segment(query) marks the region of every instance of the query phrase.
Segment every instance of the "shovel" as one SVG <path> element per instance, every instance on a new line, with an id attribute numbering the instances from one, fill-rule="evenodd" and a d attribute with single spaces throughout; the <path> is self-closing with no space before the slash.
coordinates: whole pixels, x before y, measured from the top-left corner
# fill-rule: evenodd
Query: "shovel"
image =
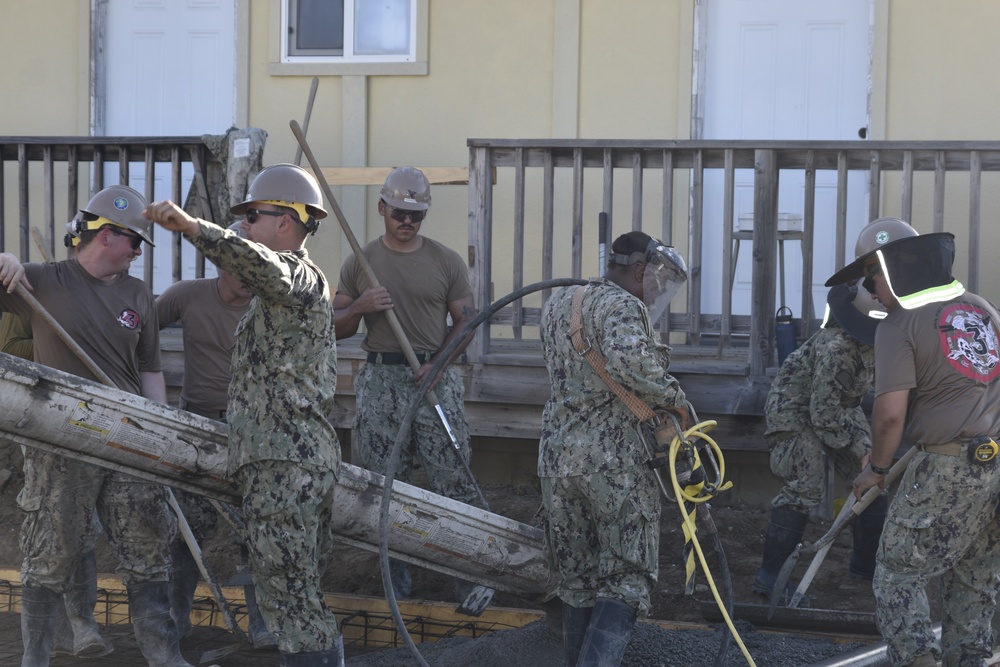
<path id="1" fill-rule="evenodd" d="M 794 568 L 803 553 L 816 553 L 806 573 L 786 606 L 793 608 L 797 607 L 840 531 L 867 508 L 883 490 L 878 486 L 874 486 L 866 491 L 860 500 L 856 500 L 855 495 L 851 493 L 828 531 L 813 544 L 799 543 L 783 565 L 775 581 L 767 616 L 769 621 L 783 596 L 774 592 L 784 590 Z M 885 479 L 885 487 L 891 485 L 902 473 L 917 451 L 916 447 L 911 447 L 892 466 Z"/>

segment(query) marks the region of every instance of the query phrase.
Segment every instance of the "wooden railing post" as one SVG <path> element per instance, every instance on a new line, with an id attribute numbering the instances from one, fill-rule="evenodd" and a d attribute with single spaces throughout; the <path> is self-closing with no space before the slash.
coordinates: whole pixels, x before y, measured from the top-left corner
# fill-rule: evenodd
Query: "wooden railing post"
<path id="1" fill-rule="evenodd" d="M 751 292 L 751 324 L 749 359 L 751 376 L 763 376 L 767 368 L 774 365 L 774 329 L 778 204 L 779 174 L 775 150 L 757 149 L 755 153 L 754 172 L 753 263 Z"/>
<path id="2" fill-rule="evenodd" d="M 491 302 L 492 220 L 491 216 L 492 192 L 491 167 L 489 163 L 489 149 L 484 147 L 470 148 L 469 161 L 469 196 L 468 221 L 469 255 L 467 259 L 469 268 L 469 277 L 477 308 L 482 309 L 487 307 Z M 477 329 L 472 342 L 466 349 L 465 353 L 468 360 L 474 363 L 484 355 L 489 353 L 490 323 L 486 322 Z"/>

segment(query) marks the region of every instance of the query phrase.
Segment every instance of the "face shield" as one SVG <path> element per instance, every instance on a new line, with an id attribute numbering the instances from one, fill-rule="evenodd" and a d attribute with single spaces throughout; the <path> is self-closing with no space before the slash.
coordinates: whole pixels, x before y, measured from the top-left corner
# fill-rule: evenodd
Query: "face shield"
<path id="1" fill-rule="evenodd" d="M 643 277 L 643 300 L 648 310 L 652 322 L 658 321 L 666 311 L 671 301 L 687 280 L 688 274 L 685 261 L 678 251 L 670 246 L 666 246 L 654 239 L 647 250 L 646 255 L 647 264 Z"/>

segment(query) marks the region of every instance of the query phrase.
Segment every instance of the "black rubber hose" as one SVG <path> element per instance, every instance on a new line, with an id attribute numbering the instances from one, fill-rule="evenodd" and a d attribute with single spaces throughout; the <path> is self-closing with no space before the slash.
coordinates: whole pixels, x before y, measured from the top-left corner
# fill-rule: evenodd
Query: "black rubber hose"
<path id="1" fill-rule="evenodd" d="M 513 292 L 493 303 L 481 312 L 464 327 L 460 334 L 440 352 L 437 359 L 418 388 L 404 416 L 386 466 L 380 514 L 379 535 L 379 551 L 382 581 L 391 612 L 398 631 L 414 659 L 423 667 L 429 667 L 410 637 L 398 607 L 392 587 L 389 572 L 388 539 L 388 521 L 390 500 L 393 482 L 400 462 L 402 445 L 407 438 L 414 419 L 432 382 L 451 355 L 473 332 L 480 325 L 505 306 L 534 292 L 570 285 L 585 285 L 587 281 L 579 279 L 554 279 L 531 284 Z"/>
<path id="2" fill-rule="evenodd" d="M 701 508 L 704 512 L 699 515 L 707 529 L 712 541 L 713 547 L 716 552 L 722 574 L 722 581 L 723 587 L 722 596 L 726 611 L 731 619 L 733 615 L 734 597 L 731 575 L 723 547 L 714 520 L 711 515 L 709 506 L 707 503 Z M 723 667 L 726 662 L 726 657 L 733 638 L 728 629 L 724 627 L 720 647 L 713 667 Z"/>

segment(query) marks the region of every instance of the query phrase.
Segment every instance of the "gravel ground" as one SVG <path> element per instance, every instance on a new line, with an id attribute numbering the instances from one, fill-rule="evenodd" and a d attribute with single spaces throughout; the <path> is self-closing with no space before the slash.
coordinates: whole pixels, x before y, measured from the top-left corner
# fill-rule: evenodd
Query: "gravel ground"
<path id="1" fill-rule="evenodd" d="M 494 632 L 474 640 L 469 638 L 453 638 L 418 646 L 424 660 L 435 667 L 511 667 L 556 667 L 563 664 L 561 637 L 550 630 L 548 622 L 541 620 L 518 629 Z M 650 623 L 637 623 L 623 662 L 627 667 L 688 667 L 692 664 L 708 665 L 715 663 L 720 647 L 721 635 L 719 631 L 699 630 L 665 630 Z M 800 667 L 856 649 L 863 644 L 844 644 L 822 639 L 758 632 L 747 624 L 737 623 L 737 629 L 757 667 Z M 419 664 L 405 647 L 351 658 L 346 661 L 347 667 L 404 667 Z M 732 666 L 748 664 L 735 642 L 731 642 L 723 664 Z"/>

